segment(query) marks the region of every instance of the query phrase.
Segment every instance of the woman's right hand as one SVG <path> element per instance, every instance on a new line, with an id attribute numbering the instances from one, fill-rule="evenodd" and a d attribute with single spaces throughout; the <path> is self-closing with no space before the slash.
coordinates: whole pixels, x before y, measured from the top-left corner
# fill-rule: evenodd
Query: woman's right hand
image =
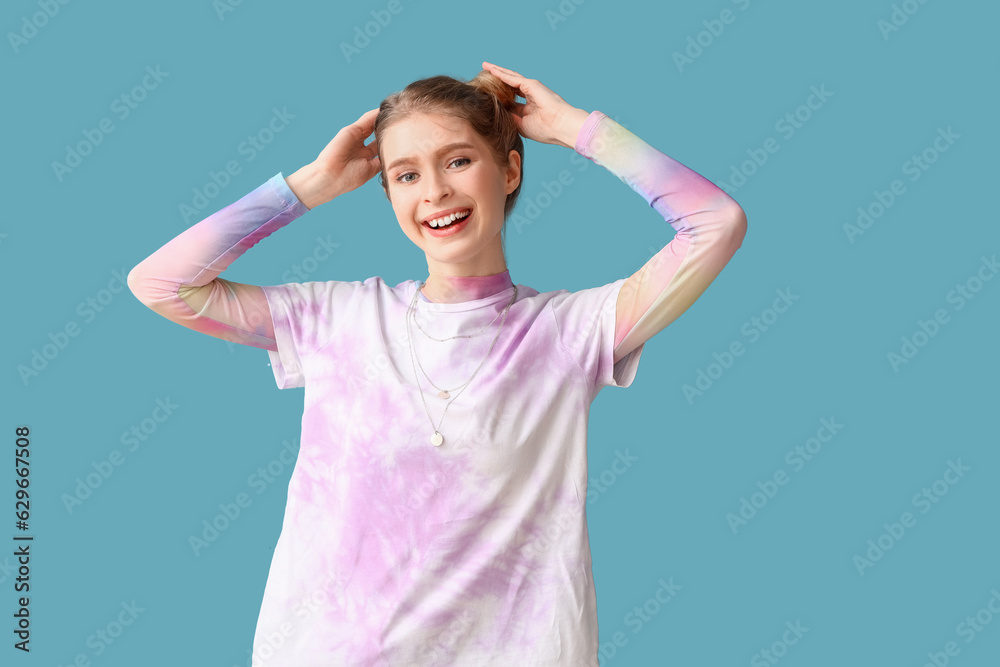
<path id="1" fill-rule="evenodd" d="M 307 208 L 311 209 L 336 197 L 359 187 L 381 171 L 381 165 L 374 142 L 367 146 L 363 143 L 372 134 L 379 109 L 375 108 L 366 112 L 355 122 L 342 128 L 321 152 L 315 160 L 288 177 L 286 181 L 292 191 Z"/>

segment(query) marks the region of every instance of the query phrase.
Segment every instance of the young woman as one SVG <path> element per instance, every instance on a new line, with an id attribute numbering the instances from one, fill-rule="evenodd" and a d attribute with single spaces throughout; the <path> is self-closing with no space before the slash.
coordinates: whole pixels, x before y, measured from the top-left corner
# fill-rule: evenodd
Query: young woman
<path id="1" fill-rule="evenodd" d="M 441 75 L 414 82 L 339 131 L 317 158 L 285 179 L 281 172 L 239 200 L 183 232 L 130 271 L 127 284 L 142 303 L 173 322 L 223 339 L 267 350 L 278 388 L 305 387 L 299 455 L 290 479 L 285 516 L 269 572 L 254 640 L 253 665 L 456 665 L 598 665 L 597 609 L 586 520 L 588 415 L 590 404 L 603 386 L 630 386 L 645 342 L 684 312 L 700 296 L 743 243 L 747 219 L 738 204 L 708 180 L 653 148 L 601 112 L 574 108 L 540 82 L 487 62 L 469 83 Z M 572 149 L 625 181 L 676 230 L 675 238 L 631 277 L 581 291 L 540 292 L 512 282 L 506 264 L 502 232 L 523 183 L 523 137 Z M 314 208 L 366 183 L 376 173 L 404 234 L 426 255 L 428 279 L 388 285 L 379 278 L 256 286 L 221 279 L 219 274 L 257 242 Z M 627 240 L 627 220 L 599 220 L 602 235 Z M 553 262 L 573 261 L 556 247 Z"/>

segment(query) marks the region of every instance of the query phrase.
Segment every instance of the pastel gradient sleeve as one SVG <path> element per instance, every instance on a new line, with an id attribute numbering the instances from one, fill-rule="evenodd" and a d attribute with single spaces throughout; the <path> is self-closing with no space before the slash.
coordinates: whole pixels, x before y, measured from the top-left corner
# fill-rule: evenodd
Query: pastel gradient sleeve
<path id="1" fill-rule="evenodd" d="M 595 163 L 605 167 L 646 200 L 676 231 L 673 239 L 623 284 L 617 303 L 616 314 L 614 361 L 618 361 L 674 321 L 694 303 L 726 265 L 741 245 L 746 233 L 746 217 L 741 207 L 720 188 L 694 171 L 652 147 L 615 121 L 599 111 L 592 111 L 577 136 L 575 150 Z M 627 237 L 629 230 L 622 229 L 618 236 Z"/>
<path id="2" fill-rule="evenodd" d="M 260 287 L 233 282 L 218 277 L 233 261 L 261 240 L 310 210 L 292 193 L 281 172 L 242 198 L 182 232 L 132 269 L 127 278 L 127 284 L 135 296 L 150 309 L 168 319 L 196 331 L 229 341 L 269 350 L 277 350 L 271 315 L 264 292 Z M 202 291 L 181 286 L 209 287 Z"/>

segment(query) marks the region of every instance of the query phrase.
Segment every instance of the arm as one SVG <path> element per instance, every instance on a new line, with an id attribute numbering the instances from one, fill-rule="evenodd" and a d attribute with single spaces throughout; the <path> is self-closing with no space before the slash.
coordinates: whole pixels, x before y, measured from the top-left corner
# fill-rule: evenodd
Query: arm
<path id="1" fill-rule="evenodd" d="M 128 275 L 127 284 L 137 298 L 155 312 L 178 324 L 225 340 L 271 350 L 276 349 L 272 320 L 264 292 L 259 286 L 232 282 L 218 277 L 233 261 L 261 240 L 309 210 L 291 188 L 295 187 L 307 200 L 313 201 L 315 180 L 311 171 L 305 167 L 285 180 L 280 173 L 239 200 L 187 229 L 133 268 Z"/>
<path id="2" fill-rule="evenodd" d="M 280 173 L 241 199 L 184 231 L 130 271 L 127 281 L 129 287 L 140 301 L 159 314 L 183 326 L 226 340 L 277 352 L 272 317 L 265 293 L 259 286 L 237 283 L 217 277 L 231 263 L 259 241 L 308 211 L 362 185 L 381 169 L 374 142 L 366 146 L 363 141 L 372 134 L 378 111 L 376 107 L 366 112 L 354 122 L 342 128 L 313 161 L 292 174 L 286 181 Z"/>
<path id="3" fill-rule="evenodd" d="M 746 228 L 746 217 L 741 207 L 722 190 L 698 174 L 656 150 L 598 110 L 590 113 L 572 106 L 536 79 L 527 79 L 515 71 L 484 61 L 482 66 L 519 92 L 527 102 L 515 105 L 514 120 L 522 136 L 541 142 L 574 147 L 577 152 L 608 169 L 642 196 L 677 232 L 673 240 L 623 283 L 617 298 L 613 362 L 618 362 L 681 315 L 704 291 L 742 244 Z"/>
<path id="4" fill-rule="evenodd" d="M 614 362 L 616 363 L 667 326 L 688 309 L 722 270 L 742 244 L 747 226 L 746 217 L 741 207 L 721 189 L 695 172 L 652 147 L 603 113 L 594 110 L 580 125 L 580 114 L 575 115 L 576 123 L 569 125 L 569 130 L 577 129 L 575 148 L 577 152 L 609 170 L 646 200 L 676 231 L 674 238 L 638 271 L 626 280 L 619 293 L 617 301 Z"/>

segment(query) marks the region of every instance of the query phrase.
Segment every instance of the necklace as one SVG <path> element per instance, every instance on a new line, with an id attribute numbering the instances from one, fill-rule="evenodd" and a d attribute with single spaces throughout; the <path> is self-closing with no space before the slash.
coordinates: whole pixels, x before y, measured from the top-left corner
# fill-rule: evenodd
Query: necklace
<path id="1" fill-rule="evenodd" d="M 506 311 L 500 310 L 490 323 L 477 333 L 469 335 L 460 335 L 439 339 L 427 333 L 421 326 L 414 310 L 412 312 L 412 318 L 422 332 L 426 337 L 438 342 L 442 342 L 459 338 L 469 338 L 476 337 L 485 333 L 487 328 Z M 438 387 L 430 378 L 421 366 L 421 371 L 430 384 L 438 390 L 438 397 L 446 399 L 450 397 L 450 393 L 464 387 L 471 379 L 464 384 L 453 388 L 449 390 Z M 408 318 L 410 315 L 410 310 L 408 310 Z"/>
<path id="2" fill-rule="evenodd" d="M 454 389 L 459 389 L 458 393 L 452 398 L 445 407 L 443 414 L 436 428 L 429 413 L 423 391 L 414 365 L 414 374 L 425 410 L 434 432 L 431 437 L 431 443 L 437 447 L 443 445 L 444 439 L 439 429 L 450 405 L 464 390 L 476 376 L 488 357 L 498 339 L 506 320 L 509 309 L 517 299 L 517 286 L 515 285 L 511 301 L 506 306 L 502 312 L 502 318 L 496 334 L 488 350 L 472 375 L 467 381 Z M 434 387 L 439 389 L 439 398 L 450 398 L 450 391 L 441 389 L 431 381 L 417 359 L 409 324 L 411 316 L 415 319 L 415 307 L 418 290 L 415 290 L 406 315 L 406 323 L 411 360 L 411 365 L 415 363 L 420 366 L 421 371 L 428 380 Z M 466 337 L 470 336 L 455 336 L 451 338 Z"/>
<path id="3" fill-rule="evenodd" d="M 504 311 L 499 311 L 490 323 L 485 326 L 478 333 L 467 335 L 459 335 L 441 339 L 436 338 L 427 333 L 420 325 L 414 310 L 413 319 L 422 333 L 427 337 L 438 342 L 442 342 L 459 338 L 469 338 L 476 337 L 485 333 L 487 328 L 491 326 L 501 314 Z M 417 288 L 418 293 L 420 288 Z"/>

